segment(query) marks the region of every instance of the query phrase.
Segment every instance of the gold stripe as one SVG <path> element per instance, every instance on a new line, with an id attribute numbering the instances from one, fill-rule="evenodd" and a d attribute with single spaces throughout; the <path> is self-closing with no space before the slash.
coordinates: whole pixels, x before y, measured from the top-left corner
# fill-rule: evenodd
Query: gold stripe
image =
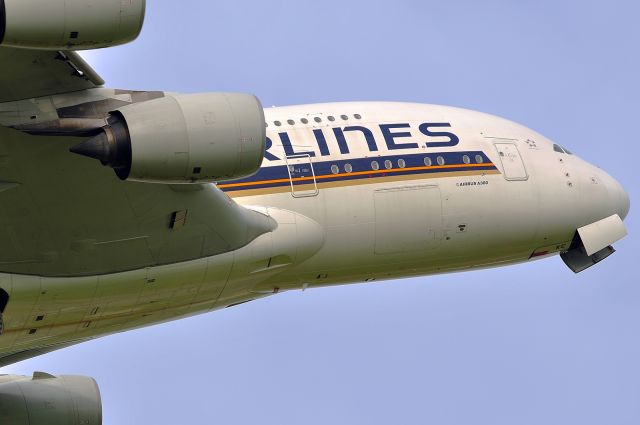
<path id="1" fill-rule="evenodd" d="M 340 177 L 366 175 L 391 173 L 394 172 L 399 172 L 443 169 L 458 168 L 474 168 L 488 166 L 494 166 L 494 163 L 480 163 L 478 164 L 457 164 L 443 165 L 400 168 L 396 168 L 355 172 L 320 175 L 315 177 L 316 180 L 326 179 Z M 218 185 L 219 188 L 224 189 L 228 188 L 252 186 L 256 185 L 288 182 L 292 180 L 293 182 L 309 180 L 313 180 L 313 176 L 307 176 L 290 179 L 286 178 L 269 180 L 255 181 L 234 183 L 222 184 Z"/>

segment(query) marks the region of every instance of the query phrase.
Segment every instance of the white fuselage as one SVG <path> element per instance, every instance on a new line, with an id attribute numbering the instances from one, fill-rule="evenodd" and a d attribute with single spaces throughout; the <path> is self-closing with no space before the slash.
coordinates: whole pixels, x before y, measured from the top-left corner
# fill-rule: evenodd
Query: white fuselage
<path id="1" fill-rule="evenodd" d="M 238 203 L 273 216 L 279 227 L 234 252 L 187 262 L 108 275 L 67 278 L 0 275 L 0 286 L 11 289 L 11 309 L 0 344 L 0 351 L 17 353 L 35 346 L 65 345 L 120 331 L 225 307 L 284 290 L 394 278 L 516 263 L 568 250 L 577 228 L 615 214 L 625 217 L 629 206 L 621 187 L 608 174 L 555 146 L 543 136 L 509 121 L 477 112 L 441 106 L 394 103 L 337 103 L 266 109 L 268 149 L 260 172 L 250 178 L 218 185 Z"/>

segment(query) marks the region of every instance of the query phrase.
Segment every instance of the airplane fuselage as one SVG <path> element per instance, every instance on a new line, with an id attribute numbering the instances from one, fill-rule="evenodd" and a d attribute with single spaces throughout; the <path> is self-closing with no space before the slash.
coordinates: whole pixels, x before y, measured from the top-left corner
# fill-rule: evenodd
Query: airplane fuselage
<path id="1" fill-rule="evenodd" d="M 614 178 L 530 129 L 493 115 L 450 107 L 411 103 L 371 102 L 327 103 L 265 109 L 255 94 L 222 92 L 182 93 L 104 88 L 105 82 L 77 52 L 118 45 L 134 40 L 140 33 L 145 15 L 146 0 L 39 1 L 0 0 L 0 177 L 0 367 L 98 337 L 233 306 L 284 291 L 503 266 L 558 255 L 572 272 L 580 273 L 616 252 L 612 245 L 628 234 L 623 222 L 630 208 L 628 195 Z M 34 372 L 32 376 L 0 375 L 0 422 L 18 425 L 101 425 L 102 405 L 97 383 L 91 377 Z"/>
<path id="2" fill-rule="evenodd" d="M 16 353 L 3 360 L 8 363 L 20 358 L 22 351 L 35 345 L 53 349 L 99 336 L 234 305 L 285 290 L 422 275 L 510 264 L 557 254 L 568 249 L 578 228 L 617 213 L 623 219 L 628 210 L 628 200 L 621 187 L 611 177 L 527 128 L 487 114 L 441 106 L 398 103 L 336 103 L 265 109 L 268 140 L 263 166 L 252 177 L 218 184 L 237 203 L 275 218 L 279 227 L 235 251 L 191 261 L 103 275 L 64 278 L 0 274 L 0 287 L 10 288 L 11 308 L 0 343 L 0 351 Z"/>

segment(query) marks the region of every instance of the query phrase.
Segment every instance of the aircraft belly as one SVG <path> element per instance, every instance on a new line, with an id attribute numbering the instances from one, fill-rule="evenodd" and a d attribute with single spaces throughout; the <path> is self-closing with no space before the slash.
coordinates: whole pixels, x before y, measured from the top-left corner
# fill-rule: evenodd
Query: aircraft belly
<path id="1" fill-rule="evenodd" d="M 100 336 L 205 312 L 262 297 L 273 292 L 271 288 L 259 287 L 266 279 L 284 272 L 295 263 L 299 264 L 316 252 L 324 243 L 324 233 L 316 222 L 293 212 L 272 208 L 262 211 L 278 222 L 278 228 L 259 237 L 248 245 L 235 251 L 193 261 L 98 276 L 63 278 L 54 278 L 19 275 L 0 274 L 0 287 L 5 288 L 10 296 L 4 315 L 4 332 L 0 337 L 0 367 L 4 357 L 15 358 L 16 353 L 82 341 Z"/>

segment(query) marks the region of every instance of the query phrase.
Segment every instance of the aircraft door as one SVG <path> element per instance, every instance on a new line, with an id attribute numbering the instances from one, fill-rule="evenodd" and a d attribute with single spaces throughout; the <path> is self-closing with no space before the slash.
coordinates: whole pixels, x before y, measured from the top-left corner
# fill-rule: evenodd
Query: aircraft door
<path id="1" fill-rule="evenodd" d="M 302 154 L 297 154 L 288 156 L 285 158 L 287 166 L 291 187 L 292 196 L 297 198 L 302 197 L 309 197 L 318 195 L 319 191 L 317 185 L 311 156 L 307 153 Z"/>
<path id="2" fill-rule="evenodd" d="M 390 254 L 408 252 L 421 252 L 436 248 L 440 245 L 443 233 L 442 202 L 440 188 L 435 185 L 416 185 L 375 190 L 374 195 L 375 221 L 375 254 Z"/>
<path id="3" fill-rule="evenodd" d="M 523 181 L 528 179 L 528 175 L 523 160 L 515 143 L 495 143 L 496 150 L 498 151 L 504 174 L 504 179 L 511 181 Z"/>

